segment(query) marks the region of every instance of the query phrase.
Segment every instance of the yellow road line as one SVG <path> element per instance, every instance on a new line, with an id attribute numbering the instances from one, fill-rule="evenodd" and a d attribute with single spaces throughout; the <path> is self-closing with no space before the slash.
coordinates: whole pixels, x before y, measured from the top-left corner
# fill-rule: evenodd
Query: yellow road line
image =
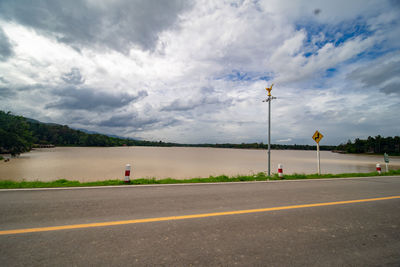
<path id="1" fill-rule="evenodd" d="M 276 211 L 293 209 L 314 207 L 327 206 L 346 204 L 368 202 L 395 199 L 400 199 L 400 196 L 391 196 L 387 197 L 364 199 L 341 201 L 320 203 L 297 205 L 255 209 L 233 211 L 221 212 L 199 214 L 176 216 L 153 218 L 137 219 L 131 220 L 115 221 L 95 223 L 81 224 L 58 226 L 49 227 L 31 228 L 24 229 L 4 230 L 0 231 L 0 235 L 6 235 L 27 233 L 40 232 L 62 230 L 108 226 L 153 222 L 169 221 L 178 220 L 210 217 L 232 215 L 255 213 L 261 212 Z"/>

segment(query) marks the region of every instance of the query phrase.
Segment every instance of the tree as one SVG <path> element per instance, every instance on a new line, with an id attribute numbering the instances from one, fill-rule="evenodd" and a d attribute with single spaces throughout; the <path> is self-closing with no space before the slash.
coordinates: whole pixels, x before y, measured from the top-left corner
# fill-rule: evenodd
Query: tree
<path id="1" fill-rule="evenodd" d="M 14 156 L 19 154 L 30 150 L 32 146 L 32 134 L 26 121 L 26 119 L 21 116 L 15 116 L 8 112 L 0 111 L 0 152 L 10 153 Z"/>

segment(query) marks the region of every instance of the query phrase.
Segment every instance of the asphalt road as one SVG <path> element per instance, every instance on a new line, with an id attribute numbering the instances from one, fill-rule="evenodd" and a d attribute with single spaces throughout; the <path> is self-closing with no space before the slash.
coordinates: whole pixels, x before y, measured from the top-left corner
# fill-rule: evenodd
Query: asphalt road
<path id="1" fill-rule="evenodd" d="M 15 191 L 0 191 L 0 266 L 150 266 L 154 265 L 171 266 L 343 266 L 400 266 L 400 198 L 385 199 L 351 203 L 336 203 L 342 201 L 400 196 L 400 177 L 378 177 L 372 178 L 270 182 L 200 185 L 140 186 L 109 188 Z M 38 228 L 41 232 L 9 233 L 5 231 Z M 76 229 L 42 229 L 51 226 L 78 225 Z M 165 218 L 172 216 L 194 215 L 207 214 L 200 218 L 183 217 Z M 308 204 L 336 202 L 333 205 L 312 206 Z M 151 222 L 137 221 L 137 219 L 161 218 Z M 92 223 L 106 222 L 106 226 L 99 226 Z M 120 225 L 113 225 L 109 222 L 120 222 Z M 289 209 L 278 208 L 297 205 Z M 224 214 L 231 211 L 238 213 Z M 239 214 L 243 210 L 248 212 Z"/>

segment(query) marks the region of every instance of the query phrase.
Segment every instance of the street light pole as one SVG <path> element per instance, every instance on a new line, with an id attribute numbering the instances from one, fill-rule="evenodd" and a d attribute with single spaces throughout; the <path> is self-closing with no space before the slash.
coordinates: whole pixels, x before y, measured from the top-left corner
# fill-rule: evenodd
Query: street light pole
<path id="1" fill-rule="evenodd" d="M 273 83 L 269 89 L 267 86 L 266 90 L 268 91 L 268 97 L 265 101 L 264 99 L 263 102 L 268 102 L 268 176 L 272 175 L 271 174 L 270 170 L 271 148 L 271 103 L 273 99 L 277 99 L 271 95 L 271 91 L 273 86 Z"/>
<path id="2" fill-rule="evenodd" d="M 268 115 L 268 176 L 270 176 L 270 156 L 271 150 L 270 152 L 271 140 L 271 96 L 269 96 L 268 99 L 268 110 L 269 108 Z M 271 87 L 272 89 L 272 86 Z"/>

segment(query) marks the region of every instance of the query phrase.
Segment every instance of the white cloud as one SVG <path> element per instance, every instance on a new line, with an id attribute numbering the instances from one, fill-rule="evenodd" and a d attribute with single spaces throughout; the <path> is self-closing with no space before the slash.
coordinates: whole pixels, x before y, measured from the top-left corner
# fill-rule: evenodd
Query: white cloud
<path id="1" fill-rule="evenodd" d="M 312 143 L 311 136 L 317 127 L 325 136 L 324 141 L 332 145 L 351 138 L 378 134 L 385 135 L 399 135 L 392 112 L 399 112 L 399 85 L 398 54 L 400 46 L 398 18 L 400 11 L 389 2 L 375 1 L 197 1 L 188 6 L 174 1 L 165 13 L 158 7 L 153 9 L 139 1 L 136 5 L 144 7 L 150 18 L 118 11 L 130 3 L 123 1 L 110 2 L 82 1 L 76 6 L 94 6 L 97 11 L 87 13 L 94 18 L 93 23 L 114 21 L 117 28 L 91 25 L 91 21 L 85 21 L 85 25 L 74 25 L 71 16 L 59 20 L 57 27 L 48 25 L 31 12 L 32 22 L 22 19 L 19 13 L 0 14 L 0 25 L 12 46 L 13 55 L 0 62 L 0 108 L 41 120 L 55 122 L 107 133 L 154 140 L 197 143 L 202 142 L 265 142 L 267 138 L 267 105 L 261 102 L 266 96 L 264 87 L 275 81 L 273 93 L 279 98 L 273 101 L 273 140 L 287 140 L 293 143 Z M 151 21 L 149 36 L 142 31 L 133 32 L 126 27 L 131 20 L 134 29 Z M 12 10 L 19 12 L 27 8 L 14 3 Z M 74 7 L 64 4 L 68 14 L 73 14 Z M 97 35 L 81 35 L 93 28 Z M 82 12 L 76 12 L 77 22 L 82 21 Z M 79 104 L 83 108 L 65 109 Z M 146 97 L 137 97 L 141 92 L 146 92 Z M 376 81 L 385 78 L 377 83 L 370 80 L 377 75 Z M 64 2 L 57 2 L 57 7 L 62 7 Z M 77 95 L 86 98 L 78 102 Z M 98 16 L 101 12 L 106 20 Z"/>

